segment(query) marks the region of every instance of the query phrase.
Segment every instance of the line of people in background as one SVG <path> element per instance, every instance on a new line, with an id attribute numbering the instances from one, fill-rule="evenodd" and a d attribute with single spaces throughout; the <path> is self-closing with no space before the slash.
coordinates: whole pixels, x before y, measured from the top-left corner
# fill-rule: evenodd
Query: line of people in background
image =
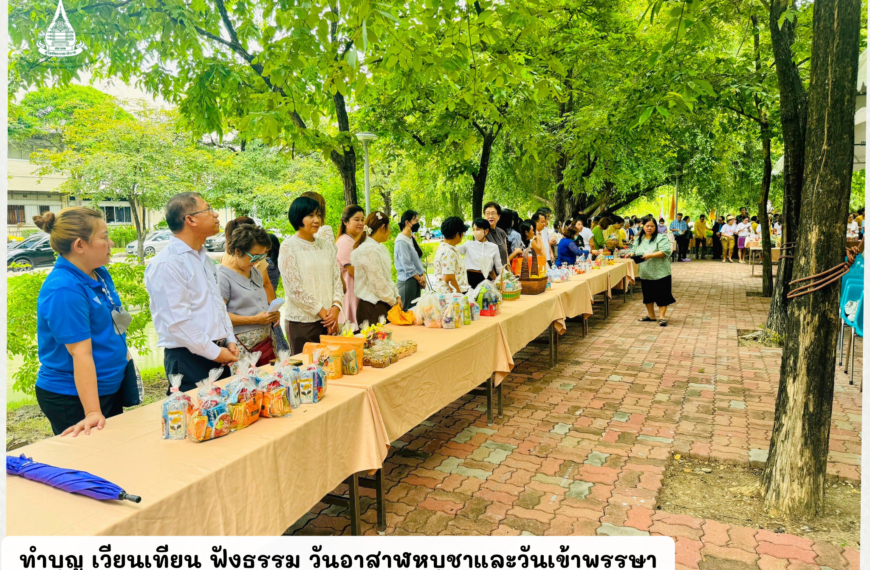
<path id="1" fill-rule="evenodd" d="M 149 262 L 144 275 L 152 316 L 167 375 L 182 374 L 181 390 L 190 390 L 213 369 L 221 366 L 228 377 L 230 365 L 246 352 L 261 352 L 261 362 L 284 348 L 300 354 L 306 342 L 319 342 L 321 335 L 336 334 L 343 323 L 375 322 L 394 307 L 409 308 L 426 287 L 441 292 L 465 292 L 487 279 L 494 279 L 518 256 L 536 253 L 541 271 L 551 265 L 574 264 L 578 257 L 629 246 L 643 261 L 639 270 L 649 319 L 666 326 L 666 308 L 674 302 L 670 282 L 670 231 L 682 259 L 688 260 L 688 239 L 696 237 L 696 256 L 704 257 L 707 227 L 713 232 L 714 255 L 731 262 L 735 247 L 742 263 L 747 242 L 758 233 L 757 223 L 742 207 L 740 217 L 717 218 L 709 227 L 705 215 L 695 223 L 681 215 L 669 226 L 651 216 L 625 219 L 613 214 L 591 218 L 579 214 L 569 221 L 551 223 L 552 211 L 543 207 L 526 220 L 495 202 L 488 202 L 469 228 L 459 217 L 449 217 L 441 224 L 442 240 L 435 254 L 432 281 L 428 278 L 421 249 L 413 235 L 420 229 L 418 214 L 410 209 L 401 215 L 392 256 L 386 246 L 392 234 L 390 219 L 382 212 L 365 213 L 360 206 L 350 206 L 342 212 L 338 238 L 325 222 L 325 199 L 313 191 L 294 199 L 287 216 L 296 233 L 281 243 L 246 216 L 230 221 L 225 229 L 227 248 L 217 268 L 206 252 L 205 241 L 220 230 L 217 212 L 197 192 L 175 195 L 167 204 L 165 218 L 172 235 L 169 244 Z M 69 208 L 35 217 L 36 224 L 50 235 L 51 246 L 60 256 L 39 294 L 37 314 L 40 369 L 36 386 L 37 399 L 56 434 L 86 432 L 104 427 L 105 419 L 123 411 L 123 389 L 136 375 L 126 344 L 126 330 L 131 321 L 104 266 L 110 261 L 112 243 L 100 212 L 86 208 Z M 284 288 L 285 323 L 282 329 L 274 293 L 279 279 Z M 782 233 L 778 215 L 770 221 L 774 236 Z M 848 224 L 852 233 L 863 216 L 862 210 Z M 470 228 L 472 240 L 463 240 Z"/>

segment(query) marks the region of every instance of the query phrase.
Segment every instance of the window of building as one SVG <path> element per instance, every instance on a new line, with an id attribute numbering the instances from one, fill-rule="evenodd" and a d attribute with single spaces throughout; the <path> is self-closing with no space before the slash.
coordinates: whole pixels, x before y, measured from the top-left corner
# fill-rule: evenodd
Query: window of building
<path id="1" fill-rule="evenodd" d="M 12 225 L 20 223 L 25 223 L 25 207 L 22 205 L 7 205 L 7 224 Z"/>
<path id="2" fill-rule="evenodd" d="M 50 206 L 46 205 L 40 205 L 39 208 L 39 214 L 41 215 L 46 213 L 50 211 Z"/>
<path id="3" fill-rule="evenodd" d="M 127 224 L 132 223 L 131 208 L 128 206 L 100 206 L 100 208 L 103 212 L 107 224 L 115 223 L 116 224 Z"/>

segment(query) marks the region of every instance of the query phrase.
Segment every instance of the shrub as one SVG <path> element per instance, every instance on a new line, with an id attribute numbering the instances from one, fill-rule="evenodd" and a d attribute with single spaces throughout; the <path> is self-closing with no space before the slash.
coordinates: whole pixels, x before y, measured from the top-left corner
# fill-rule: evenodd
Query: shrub
<path id="1" fill-rule="evenodd" d="M 121 248 L 125 248 L 130 243 L 136 241 L 136 231 L 134 225 L 120 225 L 116 226 L 109 226 L 108 230 L 110 239 L 114 242 L 114 247 Z"/>

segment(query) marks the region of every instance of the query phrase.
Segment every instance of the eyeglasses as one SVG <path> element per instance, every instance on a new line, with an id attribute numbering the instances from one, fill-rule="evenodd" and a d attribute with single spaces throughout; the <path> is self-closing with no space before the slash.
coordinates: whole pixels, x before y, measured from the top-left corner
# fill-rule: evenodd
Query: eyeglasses
<path id="1" fill-rule="evenodd" d="M 259 254 L 255 255 L 248 252 L 245 253 L 249 256 L 251 263 L 255 263 L 260 261 L 266 258 L 268 254 L 264 253 L 265 254 Z"/>
<path id="2" fill-rule="evenodd" d="M 208 208 L 201 210 L 189 213 L 185 216 L 194 216 L 199 214 L 200 213 L 208 212 L 212 213 L 216 211 L 213 207 L 209 206 Z"/>

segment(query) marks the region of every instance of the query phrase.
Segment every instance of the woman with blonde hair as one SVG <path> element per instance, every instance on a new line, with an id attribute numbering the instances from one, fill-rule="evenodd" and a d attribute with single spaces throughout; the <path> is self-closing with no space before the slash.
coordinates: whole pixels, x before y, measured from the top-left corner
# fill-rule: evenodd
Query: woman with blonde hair
<path id="1" fill-rule="evenodd" d="M 401 304 L 398 288 L 392 280 L 392 263 L 389 252 L 383 244 L 390 238 L 389 218 L 381 212 L 377 211 L 369 214 L 366 219 L 362 234 L 357 242 L 351 255 L 351 263 L 355 269 L 355 293 L 359 301 L 356 312 L 357 322 L 367 321 L 372 324 L 376 323 L 381 315 L 385 316 L 394 305 Z"/>
<path id="2" fill-rule="evenodd" d="M 50 422 L 55 435 L 90 433 L 92 429 L 102 430 L 107 419 L 123 412 L 122 384 L 127 376 L 136 374 L 126 346 L 126 330 L 133 318 L 123 308 L 111 276 L 105 267 L 110 262 L 113 243 L 108 234 L 108 228 L 99 210 L 72 206 L 57 213 L 47 212 L 33 218 L 37 226 L 50 235 L 51 248 L 58 254 L 57 261 L 41 287 L 37 302 L 37 331 L 39 366 L 35 390 L 39 406 Z"/>

